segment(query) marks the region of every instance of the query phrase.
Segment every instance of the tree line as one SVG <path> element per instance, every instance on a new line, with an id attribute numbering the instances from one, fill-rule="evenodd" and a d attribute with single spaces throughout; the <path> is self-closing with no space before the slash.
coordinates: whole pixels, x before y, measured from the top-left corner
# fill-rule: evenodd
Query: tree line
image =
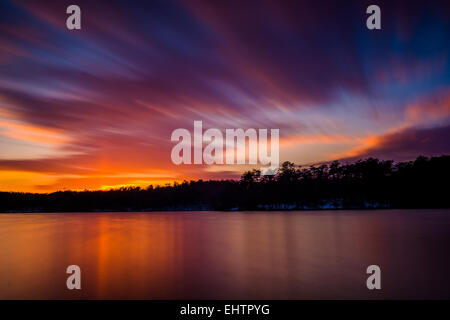
<path id="1" fill-rule="evenodd" d="M 263 176 L 259 170 L 246 171 L 239 180 L 208 180 L 186 181 L 165 186 L 129 187 L 106 191 L 61 191 L 45 194 L 9 192 L 0 192 L 0 212 L 63 212 L 108 211 L 213 210 L 270 210 L 335 209 L 390 208 L 450 208 L 448 187 L 450 175 L 450 155 L 429 158 L 421 156 L 413 161 L 400 162 L 386 161 L 370 158 L 349 163 L 333 162 L 314 166 L 302 167 L 288 161 L 283 163 L 276 174 L 272 176 Z"/>

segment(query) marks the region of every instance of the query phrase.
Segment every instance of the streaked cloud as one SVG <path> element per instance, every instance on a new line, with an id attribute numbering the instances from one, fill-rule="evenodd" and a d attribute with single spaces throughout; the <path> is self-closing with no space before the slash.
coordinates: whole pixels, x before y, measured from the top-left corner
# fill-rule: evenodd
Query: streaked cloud
<path id="1" fill-rule="evenodd" d="M 448 152 L 450 69 L 450 7 L 448 1 L 418 4 L 410 1 L 379 1 L 383 14 L 383 30 L 369 33 L 364 22 L 366 3 L 362 1 L 171 1 L 77 1 L 82 10 L 82 31 L 72 32 L 65 28 L 65 9 L 71 1 L 8 1 L 0 3 L 0 183 L 3 189 L 47 191 L 59 189 L 91 189 L 202 178 L 233 178 L 245 167 L 174 166 L 170 159 L 170 133 L 177 128 L 192 130 L 193 120 L 202 120 L 205 128 L 280 128 L 281 159 L 305 164 L 342 158 L 374 155 L 399 160 L 417 156 Z"/>

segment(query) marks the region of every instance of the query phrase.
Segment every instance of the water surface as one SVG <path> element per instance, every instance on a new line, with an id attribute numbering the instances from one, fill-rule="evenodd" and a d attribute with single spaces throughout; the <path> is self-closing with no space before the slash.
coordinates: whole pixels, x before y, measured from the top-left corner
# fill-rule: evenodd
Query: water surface
<path id="1" fill-rule="evenodd" d="M 231 212 L 94 213 L 10 214 L 0 214 L 0 299 L 42 299 L 113 299 L 122 298 L 153 299 L 247 299 L 402 298 L 450 298 L 450 210 L 382 210 L 376 211 Z M 369 291 L 366 287 L 366 267 L 372 264 L 380 265 L 382 273 L 382 291 Z M 80 266 L 82 273 L 82 289 L 69 291 L 66 287 L 66 267 L 73 264 Z"/>

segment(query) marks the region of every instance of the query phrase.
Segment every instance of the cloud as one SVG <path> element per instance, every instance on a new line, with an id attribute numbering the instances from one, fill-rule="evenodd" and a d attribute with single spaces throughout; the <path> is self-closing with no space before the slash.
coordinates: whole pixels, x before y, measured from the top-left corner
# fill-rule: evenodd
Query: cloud
<path id="1" fill-rule="evenodd" d="M 384 159 L 392 159 L 397 161 L 412 160 L 420 155 L 433 156 L 437 156 L 450 153 L 450 125 L 431 128 L 410 128 L 380 136 L 371 137 L 366 140 L 366 146 L 357 148 L 356 150 L 350 152 L 346 158 L 348 160 L 374 157 Z"/>
<path id="2" fill-rule="evenodd" d="M 410 1 L 381 1 L 383 23 L 381 32 L 368 32 L 364 23 L 366 3 L 359 1 L 188 1 L 77 1 L 82 10 L 82 30 L 74 32 L 65 28 L 66 7 L 73 3 L 65 1 L 1 1 L 0 11 L 0 146 L 2 153 L 0 168 L 3 172 L 25 172 L 36 173 L 48 175 L 51 179 L 42 181 L 39 188 L 81 185 L 92 187 L 147 181 L 147 173 L 164 171 L 164 179 L 231 177 L 233 170 L 200 166 L 174 166 L 170 159 L 170 133 L 177 128 L 192 129 L 194 120 L 202 120 L 205 128 L 278 128 L 285 160 L 326 161 L 334 154 L 384 152 L 403 157 L 406 149 L 412 154 L 427 151 L 425 144 L 401 144 L 428 130 L 432 138 L 428 152 L 447 151 L 447 145 L 430 133 L 448 124 L 448 99 L 443 93 L 450 84 L 449 44 L 450 18 L 449 2 L 441 1 L 419 5 Z M 110 176 L 110 181 L 94 181 L 99 175 Z M 140 173 L 140 177 L 123 177 L 128 172 Z"/>

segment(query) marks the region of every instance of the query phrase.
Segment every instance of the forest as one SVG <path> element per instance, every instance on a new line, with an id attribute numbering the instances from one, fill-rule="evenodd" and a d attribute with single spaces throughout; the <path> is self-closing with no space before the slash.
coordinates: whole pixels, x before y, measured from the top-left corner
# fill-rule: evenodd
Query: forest
<path id="1" fill-rule="evenodd" d="M 165 186 L 130 187 L 105 191 L 61 191 L 44 194 L 34 193 L 0 192 L 0 212 L 65 212 L 152 211 L 216 210 L 223 211 L 246 210 L 307 210 L 330 209 L 372 209 L 395 208 L 449 208 L 450 154 L 436 157 L 419 156 L 415 161 L 397 162 L 370 158 L 346 163 L 336 161 L 314 166 L 302 167 L 285 161 L 274 176 L 263 176 L 259 170 L 244 172 L 240 179 L 230 180 L 186 181 Z"/>

